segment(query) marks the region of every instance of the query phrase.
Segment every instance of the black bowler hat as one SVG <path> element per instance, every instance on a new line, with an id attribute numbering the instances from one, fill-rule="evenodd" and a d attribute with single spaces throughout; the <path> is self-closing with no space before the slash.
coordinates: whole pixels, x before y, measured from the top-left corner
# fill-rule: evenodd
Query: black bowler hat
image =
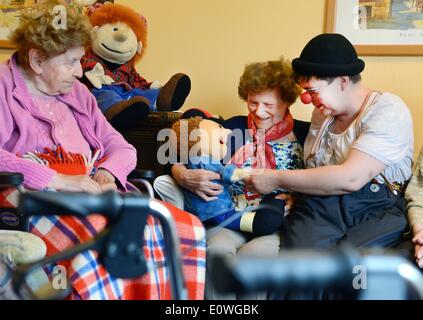
<path id="1" fill-rule="evenodd" d="M 357 75 L 363 71 L 365 67 L 364 61 L 358 58 L 355 49 L 349 40 L 342 35 L 333 33 L 331 34 L 328 33 L 324 34 L 320 34 L 309 41 L 302 51 L 300 57 L 293 60 L 292 63 L 292 67 L 297 74 L 308 76 L 324 77 L 347 76 Z"/>

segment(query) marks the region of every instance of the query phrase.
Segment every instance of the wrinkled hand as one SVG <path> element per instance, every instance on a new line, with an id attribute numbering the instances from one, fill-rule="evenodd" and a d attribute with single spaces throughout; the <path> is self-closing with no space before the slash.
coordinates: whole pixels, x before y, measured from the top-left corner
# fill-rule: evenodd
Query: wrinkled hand
<path id="1" fill-rule="evenodd" d="M 98 194 L 102 192 L 102 189 L 99 183 L 90 178 L 88 175 L 70 175 L 56 174 L 53 178 L 51 182 L 49 183 L 48 187 L 58 191 L 83 192 L 87 192 L 95 194 Z"/>
<path id="2" fill-rule="evenodd" d="M 183 171 L 184 172 L 177 181 L 183 187 L 189 190 L 203 199 L 203 200 L 208 201 L 216 200 L 218 195 L 223 192 L 223 186 L 219 184 L 212 182 L 212 180 L 220 180 L 221 178 L 219 174 L 211 171 L 200 169 L 191 169 Z"/>
<path id="3" fill-rule="evenodd" d="M 105 192 L 110 190 L 114 191 L 118 191 L 118 188 L 116 184 L 114 183 L 107 183 L 105 184 L 100 184 L 100 185 L 102 192 Z"/>
<path id="4" fill-rule="evenodd" d="M 109 85 L 115 82 L 110 76 L 106 75 L 103 66 L 99 63 L 97 63 L 92 70 L 85 72 L 85 75 L 95 88 L 100 89 L 102 88 L 102 85 Z"/>
<path id="5" fill-rule="evenodd" d="M 100 186 L 102 190 L 102 192 L 110 190 L 114 190 L 117 191 L 117 186 L 115 182 L 115 177 L 108 170 L 101 168 L 94 174 L 94 175 L 92 179 L 97 182 Z"/>
<path id="6" fill-rule="evenodd" d="M 412 241 L 415 246 L 415 257 L 417 265 L 421 268 L 423 268 L 423 224 L 416 224 L 412 226 L 413 237 Z"/>
<path id="7" fill-rule="evenodd" d="M 293 196 L 288 194 L 283 194 L 283 193 L 276 196 L 276 199 L 280 199 L 285 201 L 285 205 L 284 210 L 285 208 L 284 215 L 285 217 L 291 213 L 294 206 L 295 200 Z"/>
<path id="8" fill-rule="evenodd" d="M 269 194 L 279 187 L 275 173 L 275 170 L 267 169 L 251 169 L 251 175 L 243 180 L 246 186 L 250 191 L 263 194 Z"/>

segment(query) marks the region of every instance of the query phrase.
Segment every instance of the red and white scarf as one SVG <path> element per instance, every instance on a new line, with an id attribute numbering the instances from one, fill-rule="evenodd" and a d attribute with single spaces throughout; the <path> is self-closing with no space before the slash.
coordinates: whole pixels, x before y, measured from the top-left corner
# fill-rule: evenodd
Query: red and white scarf
<path id="1" fill-rule="evenodd" d="M 238 167 L 242 167 L 249 158 L 253 157 L 252 167 L 256 169 L 276 169 L 276 160 L 271 145 L 268 143 L 282 138 L 291 132 L 292 132 L 294 125 L 294 120 L 288 109 L 284 118 L 284 119 L 273 126 L 266 132 L 263 130 L 258 130 L 250 114 L 248 117 L 248 127 L 250 134 L 252 137 L 252 141 L 246 144 L 235 152 L 229 163 L 234 164 Z M 244 193 L 247 200 L 253 200 L 258 198 L 262 195 L 251 192 L 245 188 Z"/>
<path id="2" fill-rule="evenodd" d="M 248 116 L 248 128 L 253 140 L 237 150 L 231 159 L 229 163 L 234 164 L 238 167 L 242 167 L 249 158 L 253 157 L 253 162 L 252 167 L 259 169 L 265 168 L 272 169 L 276 169 L 276 163 L 274 154 L 271 146 L 268 142 L 274 141 L 282 138 L 291 132 L 292 132 L 294 125 L 294 120 L 288 109 L 283 120 L 277 123 L 266 132 L 262 130 L 258 130 L 256 125 L 252 119 L 251 115 Z"/>

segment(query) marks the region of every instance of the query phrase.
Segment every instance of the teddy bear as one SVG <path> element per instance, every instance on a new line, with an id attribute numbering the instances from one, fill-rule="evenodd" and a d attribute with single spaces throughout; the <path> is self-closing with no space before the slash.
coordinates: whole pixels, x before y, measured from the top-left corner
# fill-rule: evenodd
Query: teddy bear
<path id="1" fill-rule="evenodd" d="M 218 195 L 216 200 L 206 201 L 190 191 L 183 188 L 185 209 L 189 212 L 198 216 L 201 221 L 216 225 L 229 218 L 234 219 L 226 227 L 234 230 L 248 232 L 256 236 L 270 235 L 280 229 L 283 223 L 285 200 L 277 199 L 272 195 L 266 196 L 262 199 L 258 210 L 244 212 L 237 218 L 232 217 L 241 210 L 237 209 L 232 198 L 232 192 L 243 193 L 242 188 L 236 184 L 250 175 L 250 169 L 242 169 L 233 164 L 222 165 L 221 161 L 227 154 L 227 140 L 231 130 L 224 128 L 221 121 L 213 117 L 205 118 L 196 116 L 188 119 L 180 119 L 173 124 L 172 129 L 176 136 L 175 145 L 180 162 L 185 163 L 188 169 L 202 169 L 212 171 L 221 174 L 221 180 L 213 182 L 220 184 L 224 187 L 222 193 Z M 188 142 L 185 137 L 189 137 Z"/>
<path id="2" fill-rule="evenodd" d="M 82 80 L 88 87 L 96 98 L 100 108 L 110 123 L 118 130 L 128 129 L 138 124 L 140 120 L 146 118 L 151 111 L 174 111 L 182 107 L 191 89 L 191 81 L 188 75 L 181 73 L 174 74 L 162 87 L 159 81 L 148 82 L 136 70 L 135 65 L 144 55 L 147 44 L 147 22 L 145 18 L 127 6 L 107 2 L 93 11 L 89 16 L 93 27 L 91 37 L 91 45 L 81 61 L 84 74 Z"/>

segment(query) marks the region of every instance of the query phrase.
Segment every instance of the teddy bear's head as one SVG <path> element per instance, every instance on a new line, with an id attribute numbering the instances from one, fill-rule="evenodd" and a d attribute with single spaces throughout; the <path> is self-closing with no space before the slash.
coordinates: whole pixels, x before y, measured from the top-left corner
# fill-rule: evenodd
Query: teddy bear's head
<path id="1" fill-rule="evenodd" d="M 142 57 L 147 43 L 147 24 L 145 19 L 131 8 L 121 5 L 109 3 L 94 11 L 90 17 L 91 22 L 93 26 L 91 46 L 94 53 L 107 61 L 118 64 L 124 64 L 128 62 L 134 65 L 136 61 Z"/>
<path id="2" fill-rule="evenodd" d="M 194 117 L 189 119 L 182 119 L 175 122 L 172 128 L 176 135 L 176 147 L 182 160 L 194 156 L 208 156 L 219 161 L 225 157 L 227 153 L 227 141 L 231 130 L 225 128 L 220 124 L 215 121 L 198 117 Z M 183 136 L 185 132 L 187 136 Z"/>

